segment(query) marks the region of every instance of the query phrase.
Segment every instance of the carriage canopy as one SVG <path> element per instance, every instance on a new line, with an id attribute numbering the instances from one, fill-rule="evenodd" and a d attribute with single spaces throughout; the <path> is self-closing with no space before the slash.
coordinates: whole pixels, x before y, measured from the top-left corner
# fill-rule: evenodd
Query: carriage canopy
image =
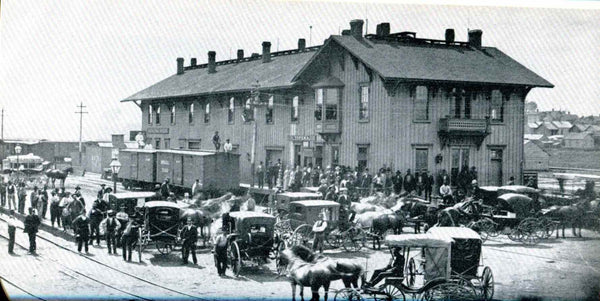
<path id="1" fill-rule="evenodd" d="M 173 241 L 177 238 L 180 213 L 182 206 L 175 203 L 163 201 L 152 201 L 154 202 L 149 202 L 144 205 L 145 211 L 145 227 L 150 233 L 150 238 L 154 240 Z"/>
<path id="2" fill-rule="evenodd" d="M 525 195 L 521 194 L 511 193 L 501 195 L 497 199 L 499 207 L 504 210 L 515 213 L 517 219 L 529 217 L 535 210 L 535 203 L 533 199 Z"/>

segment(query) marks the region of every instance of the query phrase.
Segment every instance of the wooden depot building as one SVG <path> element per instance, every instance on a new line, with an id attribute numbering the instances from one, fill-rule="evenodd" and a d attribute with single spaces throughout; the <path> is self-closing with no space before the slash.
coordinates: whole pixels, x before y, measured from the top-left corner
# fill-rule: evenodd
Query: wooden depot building
<path id="1" fill-rule="evenodd" d="M 390 33 L 390 23 L 378 24 L 376 34 L 363 35 L 363 20 L 353 20 L 342 35 L 332 35 L 321 46 L 305 47 L 304 39 L 298 40 L 298 49 L 270 52 L 270 42 L 263 42 L 263 53 L 246 56 L 240 49 L 236 59 L 216 62 L 216 52 L 208 51 L 208 63 L 199 65 L 194 57 L 185 67 L 183 58 L 177 58 L 177 73 L 123 100 L 136 102 L 143 112 L 142 130 L 146 133 L 146 142 L 160 149 L 213 150 L 212 138 L 217 130 L 222 142 L 229 138 L 240 155 L 241 182 L 251 182 L 250 160 L 253 138 L 253 122 L 242 116 L 251 112 L 257 125 L 256 163 L 273 164 L 279 159 L 287 166 L 319 165 L 323 167 L 337 164 L 374 170 L 386 166 L 405 173 L 407 169 L 437 173 L 443 169 L 454 175 L 464 166 L 477 167 L 480 185 L 501 185 L 513 175 L 519 183 L 523 173 L 524 102 L 528 92 L 535 87 L 553 87 L 553 85 L 496 48 L 482 46 L 482 30 L 470 30 L 466 42 L 455 41 L 454 31 L 447 28 L 444 40 L 418 38 L 415 32 Z M 253 111 L 246 110 L 256 97 L 264 104 Z"/>

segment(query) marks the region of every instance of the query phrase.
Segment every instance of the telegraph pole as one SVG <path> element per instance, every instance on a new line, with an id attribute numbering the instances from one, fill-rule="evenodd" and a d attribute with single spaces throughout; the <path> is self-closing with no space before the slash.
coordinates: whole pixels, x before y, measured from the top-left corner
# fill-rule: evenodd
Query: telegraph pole
<path id="1" fill-rule="evenodd" d="M 84 112 L 83 109 L 87 106 L 84 106 L 82 102 L 76 107 L 80 110 L 74 113 L 79 114 L 80 114 L 80 124 L 79 143 L 79 164 L 82 165 L 82 161 L 81 163 L 82 157 L 82 120 L 83 114 L 87 114 L 89 112 Z"/>
<path id="2" fill-rule="evenodd" d="M 257 80 L 255 84 L 252 85 L 251 95 L 252 99 L 251 104 L 251 109 L 253 116 L 252 115 L 253 129 L 251 151 L 251 166 L 252 184 L 252 188 L 254 185 L 256 176 L 255 172 L 256 168 L 255 161 L 256 154 L 257 134 L 257 126 L 256 117 L 258 112 L 257 107 L 260 103 L 260 92 L 257 90 L 261 87 Z"/>
<path id="3" fill-rule="evenodd" d="M 3 136 L 3 129 L 4 113 L 4 108 L 2 108 L 1 113 L 1 118 L 0 135 L 0 140 L 4 141 Z"/>

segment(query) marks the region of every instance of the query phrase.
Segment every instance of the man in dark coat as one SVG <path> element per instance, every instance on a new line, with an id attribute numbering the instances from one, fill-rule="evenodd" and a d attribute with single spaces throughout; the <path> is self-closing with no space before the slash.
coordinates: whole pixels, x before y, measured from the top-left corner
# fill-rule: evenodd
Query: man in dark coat
<path id="1" fill-rule="evenodd" d="M 41 222 L 39 217 L 36 213 L 36 210 L 30 206 L 29 210 L 29 214 L 26 218 L 24 222 L 24 232 L 28 234 L 29 238 L 29 254 L 36 254 L 36 235 L 39 226 Z"/>
<path id="2" fill-rule="evenodd" d="M 121 237 L 121 241 L 123 260 L 126 261 L 131 262 L 132 258 L 132 253 L 133 245 L 136 241 L 138 237 L 138 227 L 137 223 L 135 219 L 131 219 L 127 224 L 125 228 Z"/>
<path id="3" fill-rule="evenodd" d="M 101 226 L 104 230 L 105 235 L 105 239 L 107 243 L 108 251 L 109 254 L 117 254 L 117 245 L 116 238 L 118 229 L 121 227 L 120 222 L 116 219 L 114 210 L 108 210 L 108 217 L 101 222 Z"/>
<path id="4" fill-rule="evenodd" d="M 96 235 L 96 239 L 98 247 L 100 244 L 100 223 L 102 222 L 103 218 L 103 214 L 101 210 L 99 210 L 100 204 L 100 200 L 96 199 L 94 202 L 90 211 L 90 235 L 89 244 L 93 244 L 94 235 Z"/>
<path id="5" fill-rule="evenodd" d="M 394 193 L 398 195 L 400 194 L 402 189 L 403 183 L 403 178 L 401 172 L 402 171 L 397 170 L 396 173 L 392 179 L 393 183 Z"/>
<path id="6" fill-rule="evenodd" d="M 423 172 L 422 175 L 424 182 L 424 191 L 425 195 L 424 195 L 426 200 L 431 201 L 431 196 L 434 183 L 434 180 L 433 175 L 428 175 L 427 172 Z"/>
<path id="7" fill-rule="evenodd" d="M 90 232 L 90 220 L 86 214 L 86 210 L 84 209 L 79 216 L 74 219 L 72 223 L 76 236 L 77 246 L 78 252 L 81 252 L 83 244 L 85 246 L 85 252 L 87 253 L 89 252 L 88 248 Z"/>
<path id="8" fill-rule="evenodd" d="M 106 184 L 100 184 L 101 188 L 97 193 L 97 197 L 98 199 L 102 199 L 103 197 L 104 191 L 105 193 L 105 188 Z"/>
<path id="9" fill-rule="evenodd" d="M 169 196 L 171 191 L 170 189 L 169 182 L 169 178 L 166 178 L 163 182 L 160 188 L 160 192 L 163 199 L 165 199 Z"/>
<path id="10" fill-rule="evenodd" d="M 404 176 L 404 180 L 403 182 L 405 190 L 407 193 L 411 193 L 415 188 L 415 181 L 414 177 L 411 173 L 411 171 L 412 170 L 408 169 L 406 175 Z"/>
<path id="11" fill-rule="evenodd" d="M 194 264 L 197 264 L 196 251 L 195 253 L 198 231 L 197 233 L 197 228 L 193 223 L 192 217 L 187 217 L 187 224 L 182 230 L 180 235 L 182 242 L 182 254 L 183 264 L 187 264 L 189 255 L 191 253 Z"/>
<path id="12" fill-rule="evenodd" d="M 372 180 L 372 175 L 370 175 L 369 170 L 370 169 L 366 168 L 365 169 L 362 176 L 362 181 L 361 185 L 362 191 L 362 196 L 366 196 L 369 195 L 370 191 L 371 184 Z"/>

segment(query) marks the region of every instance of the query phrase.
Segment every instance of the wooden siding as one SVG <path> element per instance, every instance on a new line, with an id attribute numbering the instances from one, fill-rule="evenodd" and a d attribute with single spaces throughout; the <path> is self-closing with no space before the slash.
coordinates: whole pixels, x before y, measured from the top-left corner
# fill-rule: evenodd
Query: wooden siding
<path id="1" fill-rule="evenodd" d="M 342 92 L 341 109 L 340 164 L 355 167 L 357 163 L 358 145 L 368 145 L 368 168 L 373 171 L 385 166 L 405 173 L 407 169 L 415 170 L 415 149 L 428 148 L 428 172 L 437 173 L 443 169 L 451 171 L 451 156 L 453 147 L 469 148 L 469 166 L 474 166 L 478 169 L 480 186 L 489 184 L 491 172 L 491 150 L 503 149 L 502 168 L 502 183 L 506 183 L 511 175 L 520 183 L 523 165 L 524 101 L 521 93 L 513 92 L 505 105 L 504 122 L 491 125 L 489 134 L 478 149 L 472 138 L 453 139 L 449 145 L 442 148 L 438 132 L 439 120 L 451 113 L 452 101 L 447 92 L 447 87 L 437 87 L 430 101 L 428 121 L 415 122 L 411 94 L 412 86 L 407 84 L 385 84 L 375 71 L 370 72 L 360 61 L 353 59 L 349 53 L 341 51 L 331 51 L 329 60 L 314 70 L 313 83 L 326 76 L 335 76 L 345 83 Z M 219 131 L 222 142 L 229 138 L 234 145 L 239 145 L 241 182 L 249 183 L 251 178 L 249 161 L 252 142 L 252 123 L 245 123 L 241 117 L 242 110 L 249 93 L 242 94 L 222 95 L 195 99 L 195 120 L 191 125 L 187 120 L 187 104 L 176 102 L 177 119 L 174 125 L 170 125 L 169 114 L 166 104 L 161 107 L 161 125 L 147 125 L 148 102 L 142 102 L 143 130 L 169 128 L 168 134 L 147 134 L 152 138 L 170 139 L 172 148 L 177 148 L 179 139 L 201 139 L 201 149 L 214 150 L 211 140 L 215 131 Z M 273 124 L 266 124 L 266 107 L 258 107 L 256 117 L 258 130 L 256 152 L 256 166 L 261 161 L 265 162 L 267 148 L 282 150 L 282 161 L 289 167 L 303 162 L 296 162 L 293 154 L 295 145 L 302 145 L 302 141 L 291 141 L 290 135 L 317 137 L 309 143 L 308 153 L 317 145 L 324 145 L 323 156 L 323 167 L 331 164 L 331 145 L 324 142 L 315 131 L 314 111 L 315 107 L 314 91 L 307 87 L 296 90 L 275 90 L 262 93 L 266 100 L 270 94 L 274 96 Z M 471 118 L 484 119 L 489 113 L 489 100 L 480 92 L 471 103 Z M 359 121 L 358 114 L 361 85 L 369 86 L 369 117 L 367 122 Z M 291 123 L 292 98 L 296 95 L 300 97 L 298 122 Z M 229 97 L 235 97 L 234 123 L 229 124 L 227 118 Z M 207 102 L 211 105 L 210 123 L 204 123 L 204 106 Z M 435 163 L 435 157 L 439 154 L 443 159 L 441 163 Z M 468 87 L 479 91 L 492 87 Z"/>

